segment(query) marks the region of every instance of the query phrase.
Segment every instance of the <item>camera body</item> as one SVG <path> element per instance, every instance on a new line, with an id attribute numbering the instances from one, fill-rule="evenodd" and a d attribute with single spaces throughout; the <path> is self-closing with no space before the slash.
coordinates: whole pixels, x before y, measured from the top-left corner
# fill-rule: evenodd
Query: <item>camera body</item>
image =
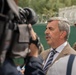
<path id="1" fill-rule="evenodd" d="M 34 10 L 30 8 L 26 7 L 24 8 L 20 8 L 22 7 L 17 6 L 13 0 L 0 0 L 0 6 L 1 4 L 0 9 L 0 63 L 1 65 L 4 61 L 6 57 L 17 58 L 22 57 L 26 57 L 26 56 L 29 51 L 29 48 L 28 50 L 30 36 L 29 31 L 28 24 L 32 24 L 32 25 L 36 23 L 37 21 L 37 16 Z"/>

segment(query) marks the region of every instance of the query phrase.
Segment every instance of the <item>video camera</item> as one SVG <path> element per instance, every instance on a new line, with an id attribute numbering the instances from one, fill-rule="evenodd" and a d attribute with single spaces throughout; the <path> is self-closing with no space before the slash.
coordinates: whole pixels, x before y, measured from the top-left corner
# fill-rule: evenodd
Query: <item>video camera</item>
<path id="1" fill-rule="evenodd" d="M 22 7 L 17 6 L 13 0 L 0 0 L 0 64 L 2 64 L 4 62 L 5 58 L 9 57 L 14 58 L 25 57 L 28 52 L 26 52 L 27 47 L 28 49 L 29 41 L 30 37 L 28 24 L 32 24 L 32 25 L 36 23 L 37 21 L 37 16 L 34 10 L 30 8 L 26 7 L 24 8 L 20 8 Z"/>

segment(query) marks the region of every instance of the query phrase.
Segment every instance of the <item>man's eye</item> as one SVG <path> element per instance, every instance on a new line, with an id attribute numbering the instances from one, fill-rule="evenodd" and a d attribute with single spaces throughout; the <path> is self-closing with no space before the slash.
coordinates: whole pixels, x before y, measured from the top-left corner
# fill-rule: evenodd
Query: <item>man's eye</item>
<path id="1" fill-rule="evenodd" d="M 49 30 L 53 30 L 53 28 L 49 27 Z"/>

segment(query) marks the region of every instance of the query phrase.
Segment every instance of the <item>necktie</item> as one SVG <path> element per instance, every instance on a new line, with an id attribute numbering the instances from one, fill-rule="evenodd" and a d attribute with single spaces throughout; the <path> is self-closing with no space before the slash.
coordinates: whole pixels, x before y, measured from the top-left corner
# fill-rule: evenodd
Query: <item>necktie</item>
<path id="1" fill-rule="evenodd" d="M 49 66 L 52 62 L 53 58 L 57 51 L 56 50 L 52 50 L 49 58 L 44 68 L 43 69 L 45 73 L 46 73 L 46 72 L 49 67 Z"/>

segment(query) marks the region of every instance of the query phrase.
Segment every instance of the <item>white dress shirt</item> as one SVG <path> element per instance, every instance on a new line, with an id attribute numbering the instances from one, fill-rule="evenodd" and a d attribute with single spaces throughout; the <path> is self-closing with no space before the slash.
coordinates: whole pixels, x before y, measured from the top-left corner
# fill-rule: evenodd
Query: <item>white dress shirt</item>
<path id="1" fill-rule="evenodd" d="M 67 41 L 65 42 L 54 50 L 56 50 L 58 52 L 54 55 L 52 63 L 54 61 L 61 52 L 66 45 L 67 45 Z M 46 61 L 43 62 L 44 68 L 51 54 L 51 52 L 50 52 L 46 60 Z M 54 49 L 52 48 L 49 50 L 52 51 Z"/>

